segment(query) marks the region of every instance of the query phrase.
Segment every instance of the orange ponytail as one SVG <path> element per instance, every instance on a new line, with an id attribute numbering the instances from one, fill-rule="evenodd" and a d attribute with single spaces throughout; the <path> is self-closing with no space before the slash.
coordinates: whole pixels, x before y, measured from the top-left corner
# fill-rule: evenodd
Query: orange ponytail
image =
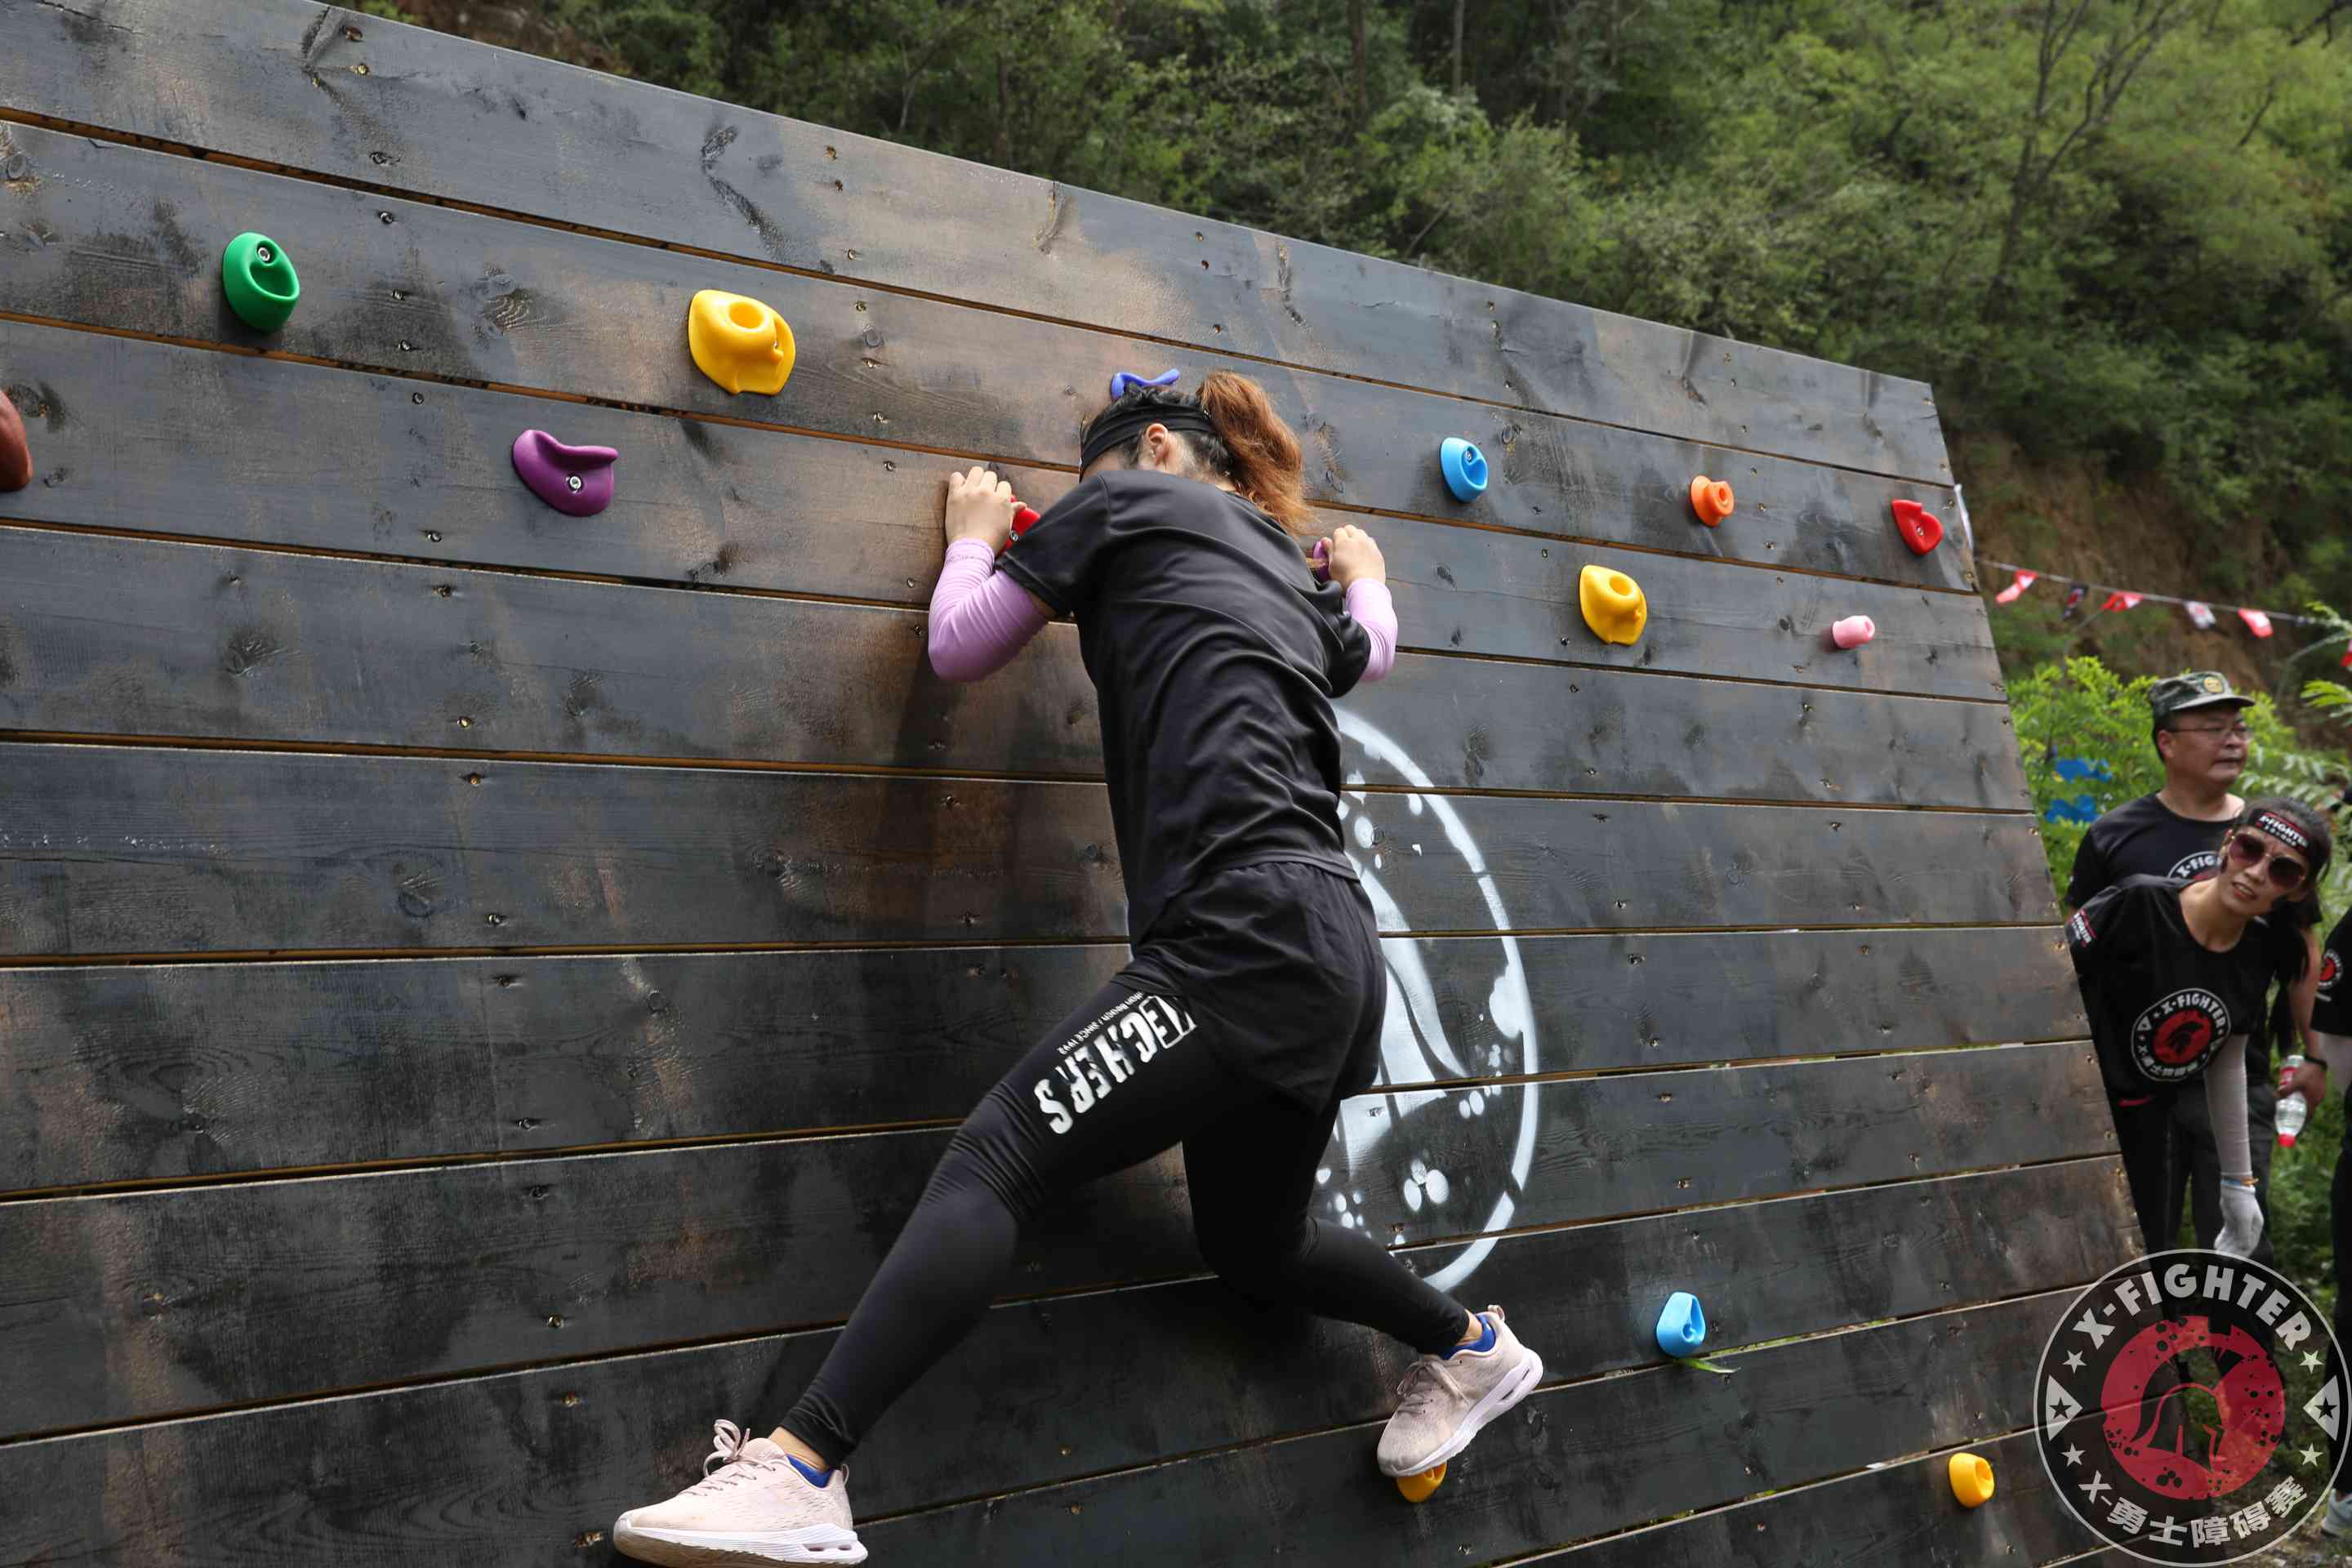
<path id="1" fill-rule="evenodd" d="M 1239 491 L 1295 535 L 1306 538 L 1317 530 L 1305 497 L 1302 451 L 1297 437 L 1276 412 L 1260 385 L 1250 378 L 1220 370 L 1210 374 L 1202 385 L 1200 405 L 1214 425 L 1229 460 L 1226 477 Z"/>

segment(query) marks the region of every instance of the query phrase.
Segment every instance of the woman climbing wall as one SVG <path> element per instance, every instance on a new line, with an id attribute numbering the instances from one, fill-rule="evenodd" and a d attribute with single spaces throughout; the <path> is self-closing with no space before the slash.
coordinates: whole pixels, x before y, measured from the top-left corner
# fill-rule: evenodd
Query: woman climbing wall
<path id="1" fill-rule="evenodd" d="M 1494 1308 L 1475 1315 L 1423 1281 L 1361 1233 L 1322 1224 L 1307 1211 L 1340 1101 L 1373 1079 L 1387 991 L 1373 915 L 1339 835 L 1340 745 L 1331 700 L 1389 673 L 1398 630 L 1379 548 L 1363 530 L 1344 526 L 1328 539 L 1329 585 L 1318 585 L 1299 546 L 1307 523 L 1297 442 L 1252 381 L 1220 372 L 1194 397 L 1155 385 L 1125 392 L 1090 423 L 1082 440 L 1081 482 L 1009 549 L 1015 510 L 1010 487 L 982 468 L 948 480 L 946 562 L 931 602 L 930 658 L 943 678 L 972 681 L 1003 667 L 1054 615 L 1074 615 L 1099 701 L 1108 791 L 1129 903 L 1130 963 L 1042 1039 L 985 1097 L 951 1142 L 903 1232 L 815 1378 L 765 1439 L 721 1421 L 705 1479 L 666 1502 L 623 1514 L 614 1539 L 629 1556 L 658 1563 L 862 1563 L 866 1553 L 855 1531 L 843 1464 L 888 1405 L 976 1323 L 1005 1279 L 1023 1225 L 1071 1188 L 1182 1144 L 1198 1244 L 1210 1266 L 1254 1300 L 1370 1325 L 1419 1350 L 1377 1453 L 1384 1473 L 1409 1476 L 1441 1464 L 1535 1386 L 1542 1367 Z"/>

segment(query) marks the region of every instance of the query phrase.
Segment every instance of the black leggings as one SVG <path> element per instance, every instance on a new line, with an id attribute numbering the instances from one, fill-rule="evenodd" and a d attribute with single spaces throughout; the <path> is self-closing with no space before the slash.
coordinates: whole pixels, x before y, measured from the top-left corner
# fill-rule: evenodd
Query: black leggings
<path id="1" fill-rule="evenodd" d="M 2201 1079 L 2176 1089 L 2152 1089 L 2126 1096 L 2107 1090 L 2119 1147 L 2146 1252 L 2151 1254 L 2177 1248 L 2183 1217 L 2182 1189 L 2185 1181 L 2197 1192 L 2194 1211 L 2198 1246 L 2210 1248 L 2220 1233 L 2218 1160 L 2205 1108 L 2205 1087 Z M 2267 1221 L 2270 1156 L 2275 1135 L 2250 1089 L 2250 1149 L 2258 1179 L 2257 1197 Z M 2252 1256 L 2254 1261 L 2273 1265 L 2274 1255 L 2267 1226 Z"/>
<path id="2" fill-rule="evenodd" d="M 1212 1052 L 1212 1023 L 1182 1001 L 1107 984 L 991 1089 L 951 1142 L 913 1214 L 817 1374 L 781 1424 L 832 1465 L 842 1463 L 892 1402 L 978 1322 L 1011 1267 L 1022 1226 L 1071 1188 L 1182 1144 L 1195 1233 L 1205 1262 L 1247 1296 L 1377 1328 L 1425 1353 L 1457 1343 L 1468 1323 L 1466 1310 L 1420 1279 L 1360 1232 L 1325 1224 L 1307 1213 L 1338 1111 L 1339 1096 L 1316 1113 L 1228 1071 Z"/>

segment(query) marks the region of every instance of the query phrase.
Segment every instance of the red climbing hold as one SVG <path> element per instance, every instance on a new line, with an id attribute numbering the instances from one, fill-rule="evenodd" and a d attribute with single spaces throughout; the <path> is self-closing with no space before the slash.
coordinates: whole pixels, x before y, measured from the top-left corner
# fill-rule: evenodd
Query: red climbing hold
<path id="1" fill-rule="evenodd" d="M 0 392 L 0 493 L 20 489 L 31 482 L 33 470 L 26 432 L 18 413 L 5 392 Z"/>
<path id="2" fill-rule="evenodd" d="M 1891 503 L 1895 523 L 1905 542 L 1914 553 L 1924 555 L 1937 548 L 1943 537 L 1943 528 L 1938 519 L 1927 511 L 1917 502 L 1904 499 L 1895 499 Z"/>

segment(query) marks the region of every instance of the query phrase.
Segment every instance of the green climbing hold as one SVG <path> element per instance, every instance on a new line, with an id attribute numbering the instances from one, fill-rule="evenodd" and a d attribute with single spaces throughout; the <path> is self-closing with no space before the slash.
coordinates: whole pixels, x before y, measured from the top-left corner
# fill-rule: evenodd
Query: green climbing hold
<path id="1" fill-rule="evenodd" d="M 233 238 L 224 252 L 222 267 L 224 288 L 232 310 L 248 326 L 258 331 L 274 331 L 287 321 L 299 299 L 299 284 L 294 266 L 281 247 L 266 236 L 249 231 Z"/>

